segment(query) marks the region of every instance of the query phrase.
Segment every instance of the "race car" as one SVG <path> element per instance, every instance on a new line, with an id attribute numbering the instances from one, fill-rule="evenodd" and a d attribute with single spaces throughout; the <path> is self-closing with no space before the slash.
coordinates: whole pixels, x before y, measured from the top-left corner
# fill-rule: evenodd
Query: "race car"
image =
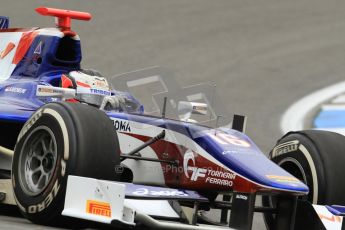
<path id="1" fill-rule="evenodd" d="M 344 136 L 323 131 L 305 131 L 289 133 L 280 140 L 270 153 L 270 159 L 266 157 L 245 133 L 245 117 L 235 115 L 231 126 L 215 127 L 198 123 L 191 114 L 208 115 L 209 105 L 191 100 L 178 102 L 175 107 L 182 113 L 177 119 L 166 118 L 166 105 L 172 101 L 165 96 L 161 117 L 148 114 L 143 104 L 132 93 L 114 89 L 120 84 L 117 77 L 114 84 L 97 71 L 81 68 L 81 50 L 79 37 L 71 28 L 72 19 L 91 20 L 91 13 L 41 7 L 36 9 L 40 15 L 56 17 L 56 28 L 8 28 L 9 18 L 0 17 L 0 203 L 17 206 L 24 217 L 35 223 L 41 224 L 67 226 L 71 218 L 87 220 L 124 228 L 187 229 L 253 229 L 253 212 L 264 212 L 267 229 L 341 229 L 345 208 L 338 205 L 345 204 L 344 187 L 340 177 L 342 165 L 345 161 L 342 151 L 345 147 Z M 214 222 L 203 214 L 213 209 L 221 209 L 221 221 Z M 258 196 L 262 196 L 263 205 L 258 207 L 255 201 Z M 129 76 L 128 84 L 137 85 L 135 81 Z M 151 73 L 148 77 L 156 79 L 158 75 Z M 134 72 L 140 75 L 146 71 Z M 219 200 L 219 195 L 223 195 L 223 200 Z"/>

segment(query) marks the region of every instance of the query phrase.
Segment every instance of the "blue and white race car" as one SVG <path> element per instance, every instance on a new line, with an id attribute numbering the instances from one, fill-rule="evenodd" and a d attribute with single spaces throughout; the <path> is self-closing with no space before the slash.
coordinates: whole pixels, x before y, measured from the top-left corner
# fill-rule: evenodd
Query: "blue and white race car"
<path id="1" fill-rule="evenodd" d="M 90 13 L 41 7 L 35 10 L 42 15 L 56 17 L 56 28 L 8 28 L 9 19 L 0 16 L 0 203 L 17 206 L 24 217 L 35 223 L 52 225 L 56 224 L 67 225 L 71 217 L 98 222 L 124 228 L 144 226 L 157 229 L 252 229 L 253 212 L 263 212 L 268 229 L 342 229 L 344 207 L 332 204 L 345 204 L 345 186 L 341 179 L 345 157 L 345 138 L 337 134 L 320 131 L 305 131 L 289 133 L 282 138 L 272 150 L 268 159 L 244 132 L 245 117 L 236 115 L 232 123 L 232 128 L 224 127 L 214 128 L 200 124 L 191 118 L 192 114 L 205 115 L 209 113 L 209 105 L 191 100 L 181 101 L 175 107 L 183 114 L 177 119 L 168 119 L 165 115 L 166 103 L 172 102 L 165 97 L 162 116 L 148 115 L 143 105 L 131 93 L 116 90 L 117 79 L 109 81 L 97 71 L 81 68 L 81 50 L 79 37 L 71 28 L 71 19 L 90 20 Z M 217 222 L 209 220 L 204 214 L 211 209 L 221 209 L 221 220 Z M 255 199 L 262 195 L 263 206 L 256 206 Z M 129 79 L 129 84 L 136 85 L 135 80 Z M 219 200 L 219 195 L 223 195 L 223 200 Z M 151 78 L 159 77 L 151 74 Z"/>

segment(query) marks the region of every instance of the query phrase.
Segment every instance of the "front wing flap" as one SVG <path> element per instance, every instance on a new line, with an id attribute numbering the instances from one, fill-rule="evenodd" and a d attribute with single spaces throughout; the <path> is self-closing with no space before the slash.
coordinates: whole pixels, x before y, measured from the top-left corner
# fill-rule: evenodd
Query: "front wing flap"
<path id="1" fill-rule="evenodd" d="M 137 222 L 155 229 L 202 229 L 207 230 L 218 229 L 230 229 L 226 227 L 207 225 L 197 225 L 185 224 L 178 222 L 180 216 L 169 203 L 168 199 L 173 199 L 187 201 L 204 202 L 208 199 L 194 191 L 174 189 L 159 187 L 139 185 L 117 182 L 107 181 L 75 176 L 69 176 L 67 185 L 65 203 L 64 209 L 62 215 L 118 226 L 134 227 Z"/>

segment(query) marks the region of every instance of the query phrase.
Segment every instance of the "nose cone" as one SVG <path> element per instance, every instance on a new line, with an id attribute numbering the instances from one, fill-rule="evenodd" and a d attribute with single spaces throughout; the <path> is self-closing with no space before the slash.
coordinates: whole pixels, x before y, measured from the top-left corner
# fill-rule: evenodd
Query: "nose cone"
<path id="1" fill-rule="evenodd" d="M 278 166 L 278 169 L 273 173 L 264 176 L 267 177 L 262 181 L 270 187 L 275 188 L 281 190 L 285 190 L 289 191 L 302 193 L 306 194 L 309 192 L 309 188 L 302 182 L 296 178 L 292 175 L 282 169 Z"/>
<path id="2" fill-rule="evenodd" d="M 203 136 L 201 140 L 209 153 L 215 157 L 219 161 L 231 170 L 258 185 L 266 189 L 287 191 L 297 193 L 307 194 L 309 190 L 307 186 L 299 180 L 267 158 L 251 140 L 243 133 L 231 129 L 227 129 L 218 132 L 210 131 Z"/>
<path id="3" fill-rule="evenodd" d="M 263 187 L 280 190 L 307 194 L 309 190 L 307 186 L 299 180 L 267 158 L 266 156 L 257 149 L 251 148 L 246 151 L 246 154 L 233 152 L 230 154 L 221 154 L 220 158 L 223 163 L 231 169 L 235 169 L 240 175 L 242 175 Z"/>

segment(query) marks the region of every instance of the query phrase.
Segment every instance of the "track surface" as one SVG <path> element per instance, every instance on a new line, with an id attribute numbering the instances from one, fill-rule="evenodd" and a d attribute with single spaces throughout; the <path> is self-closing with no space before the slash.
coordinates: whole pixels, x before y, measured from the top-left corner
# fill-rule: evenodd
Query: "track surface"
<path id="1" fill-rule="evenodd" d="M 227 110 L 236 113 L 249 115 L 247 132 L 266 153 L 280 135 L 279 122 L 281 116 L 288 106 L 301 97 L 315 90 L 342 80 L 345 67 L 345 2 L 337 0 L 293 0 L 287 1 L 265 0 L 219 0 L 215 1 L 203 0 L 168 0 L 136 1 L 132 0 L 120 1 L 113 0 L 27 1 L 1 0 L 0 15 L 10 16 L 12 26 L 52 26 L 53 19 L 39 16 L 32 10 L 37 6 L 44 5 L 92 12 L 94 19 L 90 22 L 74 22 L 73 27 L 79 34 L 82 40 L 84 58 L 83 66 L 100 70 L 107 75 L 112 75 L 149 66 L 157 65 L 169 68 L 178 73 L 178 78 L 183 85 L 212 80 L 217 84 L 217 91 L 226 103 Z M 26 220 L 0 216 L 0 229 L 42 229 L 42 227 L 27 224 Z M 262 229 L 262 223 L 257 219 L 255 229 Z"/>

